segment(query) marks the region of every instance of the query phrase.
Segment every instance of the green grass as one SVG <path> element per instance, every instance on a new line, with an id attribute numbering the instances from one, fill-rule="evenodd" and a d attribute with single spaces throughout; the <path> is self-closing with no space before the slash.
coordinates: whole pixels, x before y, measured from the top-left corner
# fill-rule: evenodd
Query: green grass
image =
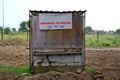
<path id="1" fill-rule="evenodd" d="M 85 71 L 93 71 L 98 70 L 96 68 L 88 66 L 85 66 Z"/>
<path id="2" fill-rule="evenodd" d="M 0 72 L 14 72 L 19 74 L 26 73 L 30 74 L 29 70 L 30 68 L 30 66 L 28 65 L 22 67 L 10 66 L 6 66 L 2 64 L 0 64 Z M 88 66 L 85 66 L 85 71 L 93 71 L 98 70 L 96 68 Z"/>
<path id="3" fill-rule="evenodd" d="M 3 72 L 14 72 L 20 74 L 25 73 L 29 73 L 29 65 L 24 66 L 22 67 L 10 66 L 6 66 L 2 64 L 0 64 L 0 71 Z"/>
<path id="4" fill-rule="evenodd" d="M 27 32 L 15 32 L 17 33 L 4 34 L 3 36 L 4 40 L 9 40 L 16 39 L 17 40 L 28 41 L 27 38 Z M 0 39 L 1 41 L 1 37 L 0 35 Z M 29 40 L 29 37 L 28 38 Z"/>
<path id="5" fill-rule="evenodd" d="M 97 41 L 97 34 L 87 34 L 85 37 L 85 45 L 88 46 L 115 46 L 120 45 L 120 34 L 115 34 L 117 35 L 113 34 L 115 35 L 112 34 L 108 34 L 110 35 L 106 34 L 100 34 L 99 37 L 98 44 Z"/>
<path id="6" fill-rule="evenodd" d="M 97 44 L 97 34 L 86 34 L 85 37 L 85 45 L 88 46 L 115 46 L 120 45 L 120 34 L 99 34 L 99 39 Z M 15 40 L 29 41 L 27 39 L 29 39 L 29 37 L 27 38 L 27 32 L 15 32 L 17 33 L 12 33 L 8 35 L 4 34 L 4 40 L 8 40 L 17 39 Z M 0 39 L 1 41 L 1 37 L 0 35 Z"/>

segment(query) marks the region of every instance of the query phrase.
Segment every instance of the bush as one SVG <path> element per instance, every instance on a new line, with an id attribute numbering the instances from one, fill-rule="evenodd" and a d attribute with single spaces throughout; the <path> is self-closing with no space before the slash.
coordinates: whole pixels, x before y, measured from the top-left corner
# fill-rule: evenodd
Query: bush
<path id="1" fill-rule="evenodd" d="M 11 29 L 8 27 L 4 29 L 4 34 L 8 34 L 11 33 Z"/>
<path id="2" fill-rule="evenodd" d="M 103 43 L 103 46 L 110 46 L 110 44 L 108 43 Z"/>

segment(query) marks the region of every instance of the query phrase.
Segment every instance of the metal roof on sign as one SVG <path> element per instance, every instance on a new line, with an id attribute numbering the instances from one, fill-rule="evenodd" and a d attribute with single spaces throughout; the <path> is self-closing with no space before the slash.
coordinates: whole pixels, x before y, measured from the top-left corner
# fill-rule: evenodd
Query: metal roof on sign
<path id="1" fill-rule="evenodd" d="M 31 14 L 35 15 L 33 14 L 44 13 L 77 13 L 81 14 L 81 15 L 87 11 L 88 10 L 80 11 L 82 10 L 78 11 L 45 11 L 39 10 L 41 11 L 33 10 L 29 10 Z"/>

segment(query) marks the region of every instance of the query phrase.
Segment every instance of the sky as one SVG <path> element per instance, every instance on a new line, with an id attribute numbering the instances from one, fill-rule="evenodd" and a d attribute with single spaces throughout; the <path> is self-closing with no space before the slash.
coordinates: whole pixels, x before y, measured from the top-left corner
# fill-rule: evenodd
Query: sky
<path id="1" fill-rule="evenodd" d="M 47 11 L 45 10 L 52 11 L 72 11 L 77 10 L 75 11 L 83 10 L 87 10 L 86 15 L 86 26 L 90 26 L 95 30 L 115 30 L 119 28 L 120 28 L 120 0 L 4 0 L 4 25 L 6 27 L 17 28 L 17 30 L 20 26 L 18 25 L 23 21 L 27 21 L 29 18 L 29 10 L 40 10 Z M 3 0 L 0 0 L 0 26 L 2 26 L 3 24 L 2 3 Z"/>

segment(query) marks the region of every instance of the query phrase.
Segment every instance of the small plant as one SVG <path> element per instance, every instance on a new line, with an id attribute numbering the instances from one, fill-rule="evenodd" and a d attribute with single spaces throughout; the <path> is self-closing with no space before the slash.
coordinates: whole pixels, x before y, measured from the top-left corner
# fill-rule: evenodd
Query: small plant
<path id="1" fill-rule="evenodd" d="M 96 68 L 88 66 L 85 66 L 85 71 L 93 71 L 98 70 Z"/>
<path id="2" fill-rule="evenodd" d="M 103 43 L 102 46 L 110 46 L 110 44 L 108 43 Z"/>
<path id="3" fill-rule="evenodd" d="M 112 41 L 112 44 L 117 44 L 117 42 L 116 41 Z"/>

